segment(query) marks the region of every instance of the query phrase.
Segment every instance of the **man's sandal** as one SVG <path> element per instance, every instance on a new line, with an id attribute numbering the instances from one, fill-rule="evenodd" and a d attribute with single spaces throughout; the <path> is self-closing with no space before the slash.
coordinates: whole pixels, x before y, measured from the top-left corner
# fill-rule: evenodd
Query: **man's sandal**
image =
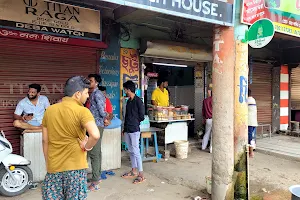
<path id="1" fill-rule="evenodd" d="M 129 172 L 128 172 L 122 175 L 121 177 L 126 179 L 127 178 L 133 178 L 137 176 L 138 175 L 131 171 Z"/>
<path id="2" fill-rule="evenodd" d="M 88 192 L 97 191 L 101 189 L 99 187 L 98 184 L 91 183 L 91 184 L 88 188 Z"/>
<path id="3" fill-rule="evenodd" d="M 145 179 L 147 178 L 140 176 L 139 176 L 135 178 L 133 182 L 133 184 L 139 184 L 147 180 Z"/>

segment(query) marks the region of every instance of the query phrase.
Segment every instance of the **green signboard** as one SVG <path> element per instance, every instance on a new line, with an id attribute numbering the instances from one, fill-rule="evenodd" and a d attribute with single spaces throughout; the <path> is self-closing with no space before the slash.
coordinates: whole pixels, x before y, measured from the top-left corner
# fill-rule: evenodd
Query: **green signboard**
<path id="1" fill-rule="evenodd" d="M 261 48 L 267 45 L 272 39 L 274 35 L 275 31 L 273 23 L 268 19 L 261 19 L 257 21 L 249 28 L 248 35 L 248 41 L 249 45 L 253 48 Z"/>

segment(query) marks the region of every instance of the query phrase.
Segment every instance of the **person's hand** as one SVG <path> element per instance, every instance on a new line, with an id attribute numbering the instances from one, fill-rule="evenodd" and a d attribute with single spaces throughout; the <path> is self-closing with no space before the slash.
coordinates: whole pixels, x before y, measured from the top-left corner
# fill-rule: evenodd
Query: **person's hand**
<path id="1" fill-rule="evenodd" d="M 107 119 L 105 119 L 104 122 L 104 126 L 106 126 L 110 125 L 111 121 Z"/>
<path id="2" fill-rule="evenodd" d="M 121 133 L 124 138 L 124 131 L 121 132 L 123 133 Z"/>
<path id="3" fill-rule="evenodd" d="M 206 124 L 206 120 L 204 118 L 202 121 L 203 124 Z"/>
<path id="4" fill-rule="evenodd" d="M 33 119 L 33 116 L 24 115 L 23 117 L 23 121 L 29 121 Z"/>
<path id="5" fill-rule="evenodd" d="M 80 147 L 83 151 L 87 150 L 85 148 L 85 146 L 88 140 L 88 136 L 85 136 L 84 140 L 80 140 L 78 137 L 78 142 L 80 146 Z"/>

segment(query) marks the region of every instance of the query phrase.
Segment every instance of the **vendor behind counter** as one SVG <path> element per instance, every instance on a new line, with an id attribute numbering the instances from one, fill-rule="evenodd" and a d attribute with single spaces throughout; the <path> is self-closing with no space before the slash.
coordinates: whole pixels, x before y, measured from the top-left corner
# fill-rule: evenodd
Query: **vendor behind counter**
<path id="1" fill-rule="evenodd" d="M 151 101 L 152 105 L 157 106 L 168 107 L 169 105 L 169 93 L 167 89 L 166 89 L 168 86 L 168 81 L 164 79 L 159 79 L 157 83 L 158 85 L 158 87 L 154 90 L 152 94 Z"/>

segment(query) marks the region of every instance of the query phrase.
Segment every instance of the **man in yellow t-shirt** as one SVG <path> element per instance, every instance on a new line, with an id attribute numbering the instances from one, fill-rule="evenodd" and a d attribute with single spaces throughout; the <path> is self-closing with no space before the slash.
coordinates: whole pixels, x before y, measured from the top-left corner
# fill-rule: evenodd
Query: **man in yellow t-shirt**
<path id="1" fill-rule="evenodd" d="M 42 188 L 42 193 L 43 199 L 58 199 L 62 200 L 69 199 L 87 199 L 87 176 L 86 169 L 88 168 L 87 159 L 87 151 L 90 151 L 100 138 L 100 134 L 95 122 L 94 118 L 89 110 L 83 106 L 88 97 L 88 90 L 90 83 L 86 78 L 79 76 L 71 77 L 66 83 L 65 88 L 65 96 L 60 103 L 55 104 L 49 107 L 45 112 L 42 124 L 43 126 L 43 148 L 47 170 L 47 173 Z M 86 130 L 89 134 L 89 137 L 86 136 Z"/>
<path id="2" fill-rule="evenodd" d="M 159 79 L 157 83 L 158 85 L 158 87 L 153 91 L 151 101 L 152 105 L 158 106 L 162 106 L 165 107 L 169 106 L 169 93 L 167 89 L 166 89 L 168 86 L 168 81 L 163 79 Z"/>

